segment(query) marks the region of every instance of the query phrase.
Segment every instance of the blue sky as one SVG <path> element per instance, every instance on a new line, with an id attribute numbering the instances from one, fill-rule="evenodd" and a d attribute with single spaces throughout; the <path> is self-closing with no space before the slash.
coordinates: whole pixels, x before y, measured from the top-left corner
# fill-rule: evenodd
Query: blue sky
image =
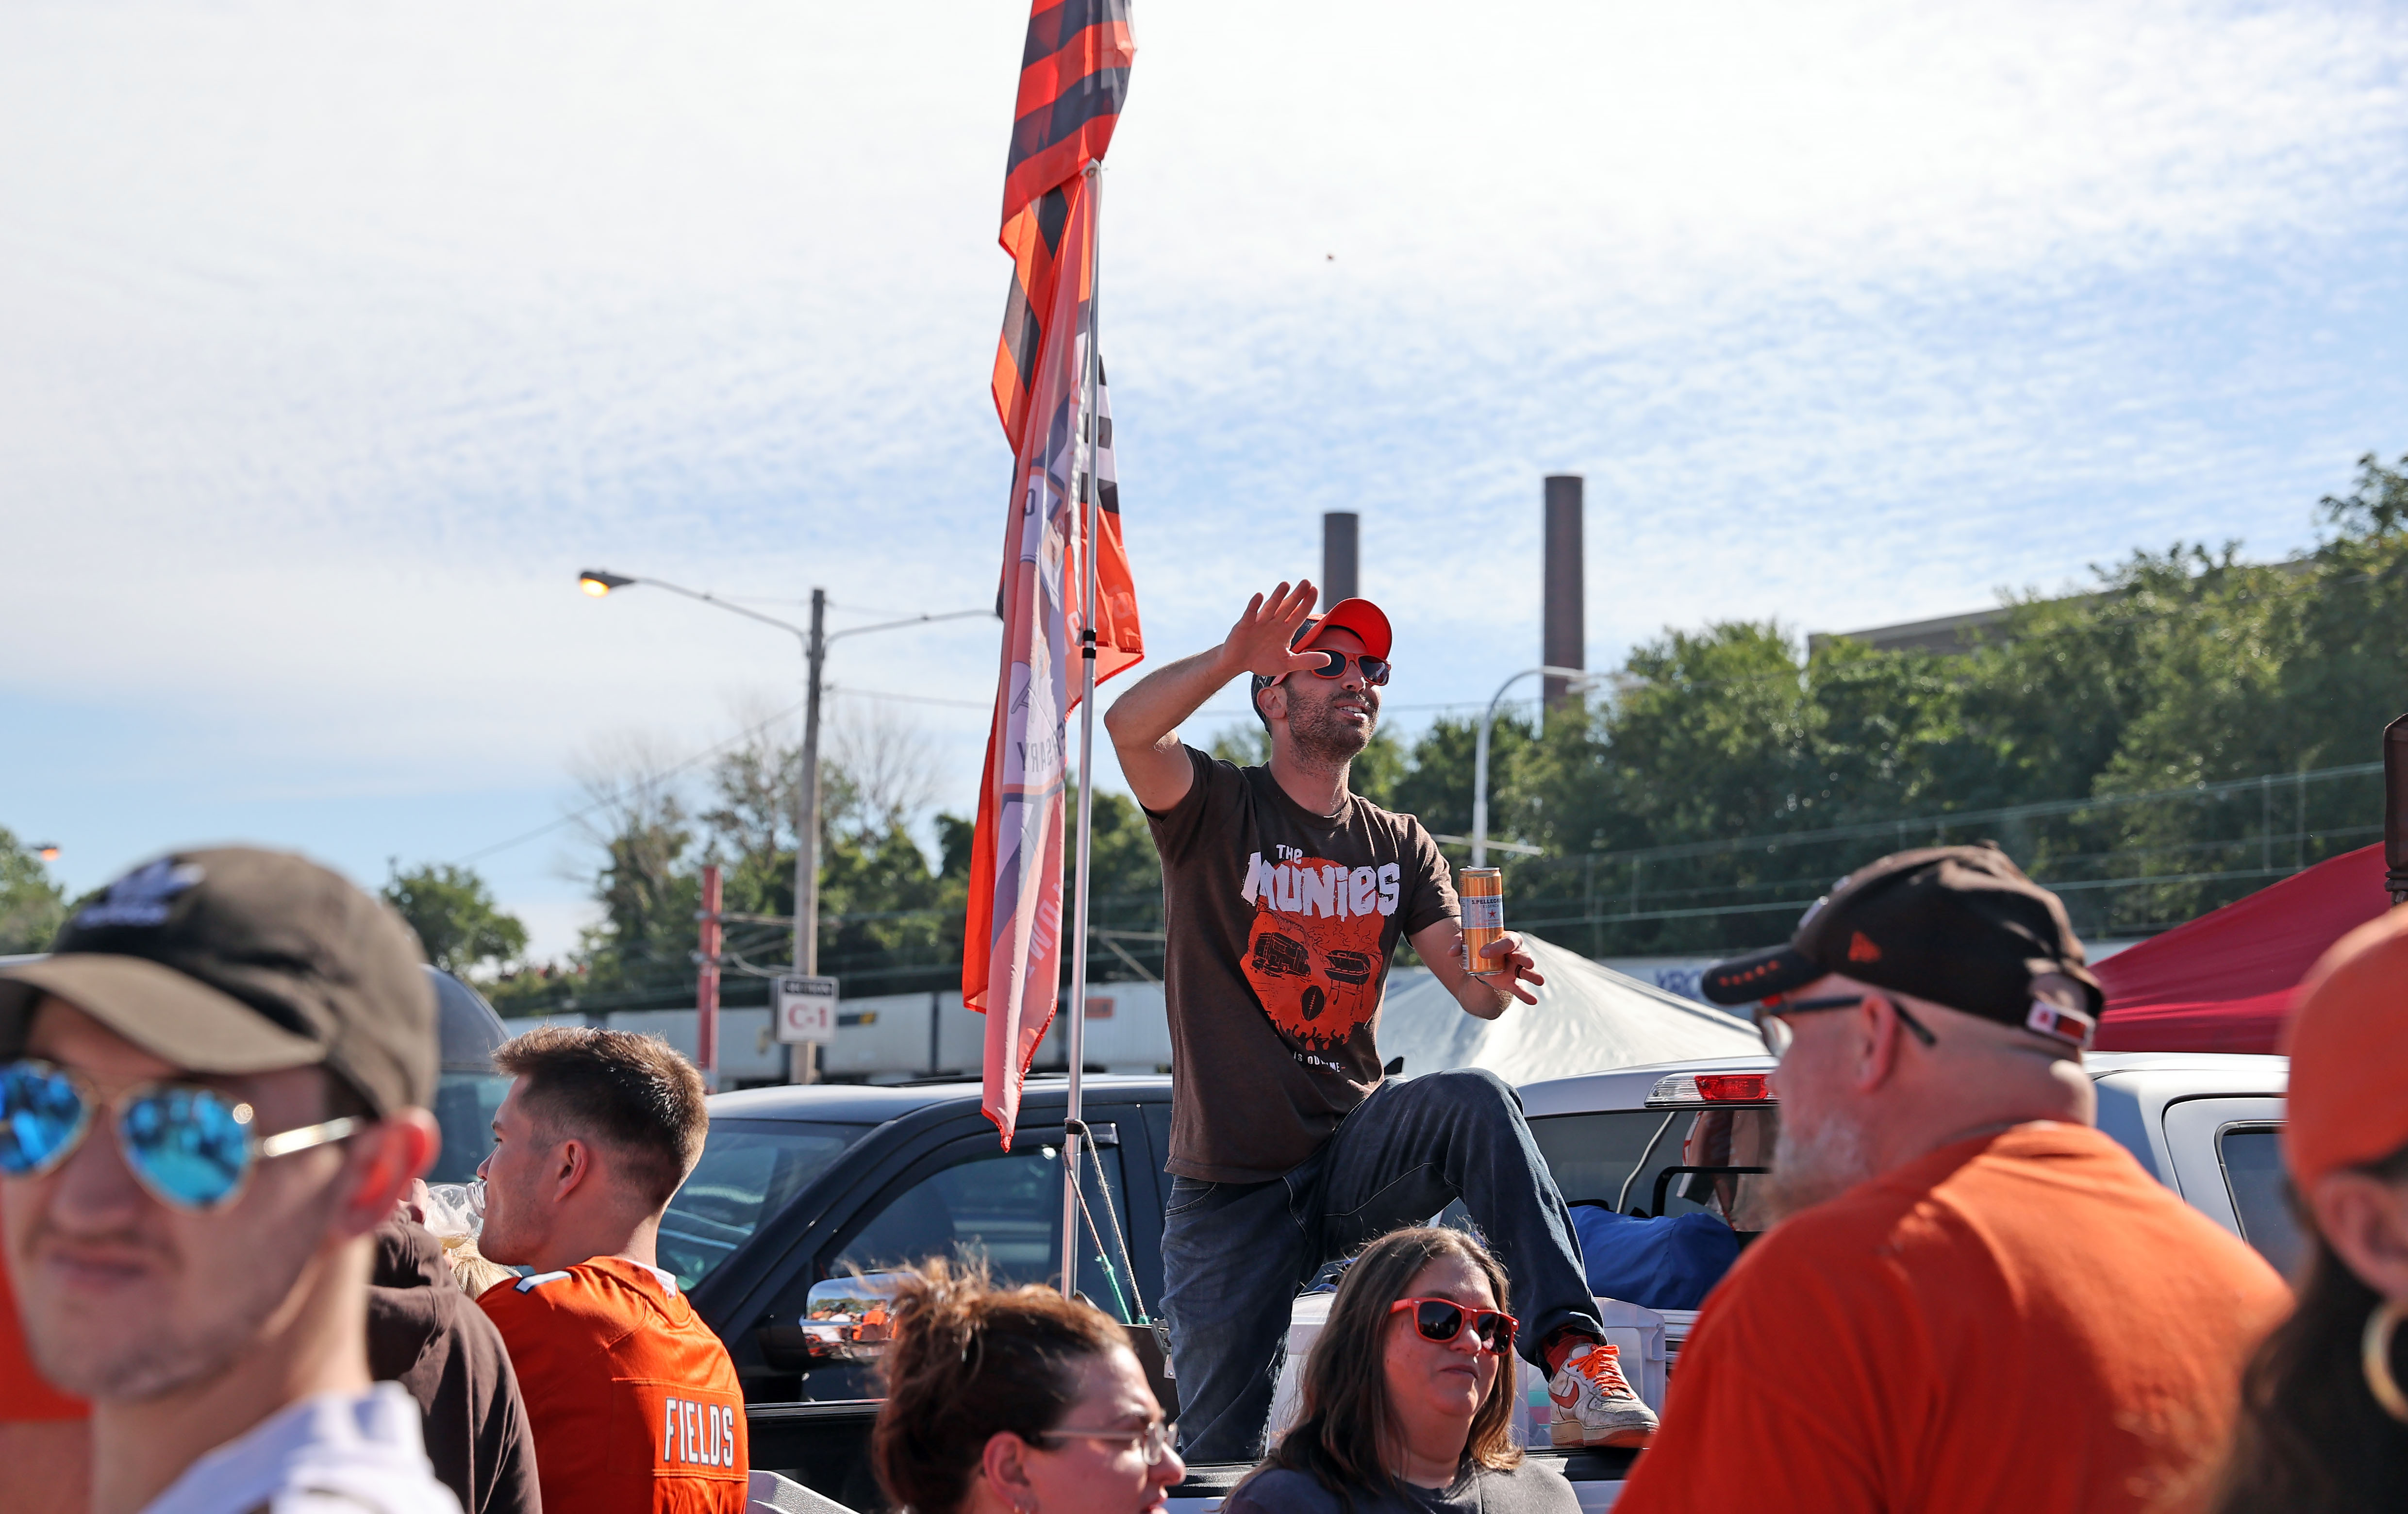
<path id="1" fill-rule="evenodd" d="M 373 882 L 390 858 L 478 862 L 552 950 L 574 939 L 582 857 L 567 832 L 486 851 L 562 814 L 577 763 L 630 739 L 691 752 L 797 697 L 798 659 L 778 633 L 644 590 L 593 603 L 571 585 L 588 564 L 792 605 L 824 584 L 849 623 L 991 599 L 1008 463 L 984 388 L 1010 265 L 993 241 L 1024 7 L 1009 0 L 886 8 L 714 1 L 389 7 L 28 3 L 0 14 L 0 533 L 12 570 L 0 629 L 0 825 L 65 847 L 59 875 L 80 888 L 169 843 L 236 836 L 302 847 Z M 2358 453 L 2408 451 L 2408 13 L 2392 5 L 2065 4 L 1528 5 L 1474 30 L 1459 6 L 1139 1 L 1139 62 L 1106 187 L 1103 313 L 1131 552 L 1156 655 L 1204 646 L 1265 579 L 1317 570 L 1320 511 L 1362 512 L 1365 590 L 1398 612 L 1396 721 L 1407 728 L 1537 659 L 1539 478 L 1587 475 L 1590 661 L 1602 665 L 1663 627 L 1740 616 L 1836 630 L 1981 607 L 2002 587 L 2060 587 L 2137 545 L 2238 538 L 2258 557 L 2306 545 L 2317 495 L 2345 487 Z M 831 664 L 838 723 L 882 710 L 921 733 L 942 804 L 971 802 L 996 647 L 977 621 L 843 643 Z"/>

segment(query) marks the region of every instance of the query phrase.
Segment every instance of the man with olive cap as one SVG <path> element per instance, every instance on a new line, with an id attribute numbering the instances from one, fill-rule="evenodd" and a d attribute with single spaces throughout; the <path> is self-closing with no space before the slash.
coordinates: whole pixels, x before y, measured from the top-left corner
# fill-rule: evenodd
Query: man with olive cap
<path id="1" fill-rule="evenodd" d="M 245 1514 L 251 1510 L 457 1514 L 422 1450 L 420 1408 L 399 1384 L 371 1384 L 365 1321 L 375 1231 L 433 1156 L 439 1136 L 426 1106 L 437 1077 L 434 1000 L 410 931 L 392 910 L 330 871 L 288 854 L 230 848 L 176 853 L 124 875 L 72 916 L 49 958 L 0 968 L 0 1230 L 32 1360 L 50 1383 L 92 1402 L 93 1514 Z"/>
<path id="2" fill-rule="evenodd" d="M 1625 1487 L 1617 1514 L 1686 1510 L 2140 1510 L 2184 1500 L 2211 1474 L 2233 1420 L 2241 1363 L 2288 1302 L 2283 1283 L 2252 1250 L 2182 1202 L 2094 1125 L 2095 1093 L 2081 1062 L 2103 1002 L 2060 902 L 1991 846 L 1902 851 L 1858 869 L 1806 912 L 1789 944 L 1716 965 L 1702 978 L 1707 997 L 1726 1005 L 1759 1004 L 1781 1120 L 1771 1181 L 1787 1216 L 1753 1244 L 1713 1293 L 1684 1346 L 1659 1433 Z"/>

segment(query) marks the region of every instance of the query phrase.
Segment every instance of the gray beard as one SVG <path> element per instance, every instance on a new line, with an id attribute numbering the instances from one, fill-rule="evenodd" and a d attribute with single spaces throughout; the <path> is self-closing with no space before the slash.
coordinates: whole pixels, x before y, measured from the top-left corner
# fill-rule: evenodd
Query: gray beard
<path id="1" fill-rule="evenodd" d="M 1772 1222 L 1836 1197 L 1874 1175 L 1860 1129 L 1845 1121 L 1827 1116 L 1810 1127 L 1796 1120 L 1794 1112 L 1784 1110 L 1777 1138 L 1765 1204 Z"/>
<path id="2" fill-rule="evenodd" d="M 1373 709 L 1370 720 L 1359 727 L 1338 721 L 1332 706 L 1326 703 L 1290 711 L 1289 730 L 1297 756 L 1312 764 L 1327 767 L 1343 767 L 1365 750 L 1376 728 L 1377 713 Z"/>

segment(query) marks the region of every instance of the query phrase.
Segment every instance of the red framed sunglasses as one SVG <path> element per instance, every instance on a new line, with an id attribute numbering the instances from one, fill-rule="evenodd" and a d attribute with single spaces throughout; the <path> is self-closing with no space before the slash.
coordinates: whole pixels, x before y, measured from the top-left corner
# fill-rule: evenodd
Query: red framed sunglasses
<path id="1" fill-rule="evenodd" d="M 1513 1317 L 1498 1310 L 1471 1308 L 1444 1298 L 1406 1298 L 1391 1304 L 1390 1315 L 1411 1311 L 1417 1333 L 1424 1338 L 1438 1344 L 1455 1340 L 1468 1322 L 1483 1350 L 1500 1354 L 1509 1350 L 1519 1323 Z"/>

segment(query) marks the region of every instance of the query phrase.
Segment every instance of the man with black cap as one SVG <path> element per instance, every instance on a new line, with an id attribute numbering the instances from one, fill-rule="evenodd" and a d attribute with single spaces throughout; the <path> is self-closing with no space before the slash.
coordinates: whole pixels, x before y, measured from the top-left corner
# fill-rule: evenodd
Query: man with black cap
<path id="1" fill-rule="evenodd" d="M 435 1006 L 413 937 L 396 914 L 333 873 L 291 855 L 231 847 L 173 854 L 122 876 L 70 919 L 50 958 L 0 968 L 0 1228 L 31 1356 L 47 1379 L 92 1403 L 93 1514 L 228 1514 L 254 1510 L 452 1514 L 458 1504 L 434 1476 L 422 1447 L 419 1407 L 398 1384 L 371 1384 L 365 1324 L 375 1232 L 434 1154 L 439 1134 L 425 1107 L 437 1078 Z"/>
<path id="2" fill-rule="evenodd" d="M 1294 1296 L 1326 1261 L 1462 1199 L 1513 1279 L 1522 1352 L 1550 1373 L 1555 1446 L 1642 1444 L 1656 1422 L 1602 1337 L 1569 1216 L 1509 1086 L 1484 1070 L 1433 1072 L 1386 1084 L 1374 1036 L 1389 961 L 1405 939 L 1469 1014 L 1494 1020 L 1541 980 L 1515 936 L 1491 945 L 1477 975 L 1468 967 L 1450 869 L 1418 819 L 1380 809 L 1349 791 L 1350 767 L 1375 730 L 1393 638 L 1386 616 L 1368 600 L 1345 599 L 1315 620 L 1312 584 L 1254 598 L 1221 646 L 1159 668 L 1118 699 L 1105 721 L 1162 857 L 1168 937 L 1165 981 L 1174 1055 L 1164 1304 L 1181 1403 L 1182 1453 L 1192 1461 L 1252 1461 L 1260 1447 Z M 1242 768 L 1182 744 L 1176 727 L 1241 673 L 1271 742 L 1267 765 Z"/>
<path id="3" fill-rule="evenodd" d="M 1682 1352 L 1660 1432 L 1625 1486 L 1617 1514 L 1684 1510 L 2135 1510 L 2191 1504 L 2214 1469 L 2232 1420 L 2242 1362 L 2288 1302 L 2283 1283 L 2250 1248 L 2186 1205 L 2093 1125 L 2096 1097 L 2081 1060 L 2103 1003 L 2060 902 L 1991 846 L 1903 851 L 1857 869 L 1806 912 L 1789 944 L 1716 965 L 1703 977 L 1706 996 L 1725 1005 L 1758 1004 L 1781 1119 L 1771 1180 L 1786 1217 L 1755 1242 L 1710 1297 Z"/>

